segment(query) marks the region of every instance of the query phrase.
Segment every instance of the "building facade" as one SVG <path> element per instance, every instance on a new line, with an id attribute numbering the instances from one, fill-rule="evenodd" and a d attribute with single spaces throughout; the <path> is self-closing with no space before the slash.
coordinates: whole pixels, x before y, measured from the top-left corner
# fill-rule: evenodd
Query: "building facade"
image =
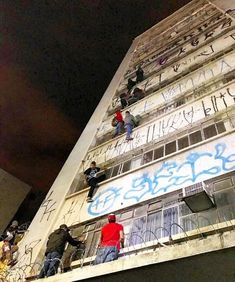
<path id="1" fill-rule="evenodd" d="M 81 235 L 86 237 L 85 253 L 79 256 L 71 248 L 67 248 L 62 267 L 74 270 L 47 279 L 47 281 L 75 281 L 119 273 L 125 270 L 131 271 L 164 262 L 234 247 L 235 199 L 235 113 L 235 50 L 235 24 L 232 1 L 225 7 L 219 5 L 219 1 L 194 0 L 135 39 L 88 124 L 57 178 L 19 246 L 19 255 L 14 276 L 22 275 L 21 269 L 28 276 L 34 276 L 43 259 L 47 238 L 51 231 L 64 223 L 71 227 L 74 238 Z M 91 266 L 98 247 L 101 226 L 106 222 L 107 213 L 116 213 L 119 222 L 124 225 L 125 235 L 125 245 L 119 260 L 105 265 Z M 145 97 L 128 105 L 122 111 L 128 111 L 139 118 L 140 123 L 133 131 L 133 140 L 127 141 L 125 133 L 112 139 L 114 129 L 111 124 L 115 111 L 121 108 L 120 95 L 127 91 L 128 79 L 136 80 L 136 71 L 139 66 L 144 70 L 144 79 L 131 89 L 137 87 L 145 92 Z M 96 161 L 97 165 L 106 171 L 106 180 L 101 183 L 91 203 L 86 202 L 88 188 L 83 175 L 84 168 L 89 167 L 91 161 Z M 211 204 L 211 209 L 200 208 L 194 213 L 186 200 L 191 195 L 203 195 Z M 197 205 L 201 205 L 204 199 L 199 199 Z"/>
<path id="2" fill-rule="evenodd" d="M 11 220 L 13 220 L 16 213 L 21 204 L 31 189 L 31 187 L 17 178 L 2 169 L 0 169 L 0 187 L 1 191 L 0 202 L 0 234 L 2 234 L 7 226 L 8 226 Z"/>

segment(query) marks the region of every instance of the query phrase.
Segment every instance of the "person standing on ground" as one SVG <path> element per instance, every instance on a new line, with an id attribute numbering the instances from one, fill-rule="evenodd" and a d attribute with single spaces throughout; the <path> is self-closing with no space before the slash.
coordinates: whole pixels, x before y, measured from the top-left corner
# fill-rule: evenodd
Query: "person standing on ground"
<path id="1" fill-rule="evenodd" d="M 133 138 L 131 136 L 134 125 L 135 127 L 134 120 L 134 116 L 129 113 L 131 112 L 127 111 L 126 110 L 124 121 L 124 125 L 126 129 L 126 140 L 133 140 Z"/>
<path id="2" fill-rule="evenodd" d="M 101 235 L 100 244 L 94 264 L 99 264 L 111 261 L 118 259 L 118 255 L 120 250 L 120 247 L 124 248 L 124 230 L 123 225 L 116 223 L 116 216 L 113 214 L 109 214 L 108 217 L 108 224 L 104 225 L 101 230 Z"/>
<path id="3" fill-rule="evenodd" d="M 105 174 L 103 174 L 97 177 L 97 174 L 100 170 L 100 168 L 96 166 L 96 162 L 94 161 L 92 161 L 90 166 L 91 167 L 86 170 L 85 169 L 84 175 L 86 176 L 86 180 L 88 184 L 90 187 L 87 198 L 87 201 L 90 202 L 92 201 L 93 194 L 96 187 L 98 187 L 98 183 L 104 180 L 105 180 Z"/>
<path id="4" fill-rule="evenodd" d="M 63 223 L 60 227 L 49 235 L 46 248 L 44 265 L 40 272 L 38 276 L 39 279 L 42 278 L 51 276 L 56 274 L 59 266 L 60 260 L 64 252 L 65 246 L 67 242 L 73 246 L 79 246 L 82 242 L 78 240 L 74 240 L 69 233 L 70 229 L 64 224 Z"/>

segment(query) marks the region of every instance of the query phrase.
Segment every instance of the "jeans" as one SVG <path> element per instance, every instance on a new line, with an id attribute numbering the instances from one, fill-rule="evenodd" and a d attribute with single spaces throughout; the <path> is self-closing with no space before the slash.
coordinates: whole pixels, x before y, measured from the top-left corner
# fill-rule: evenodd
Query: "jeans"
<path id="1" fill-rule="evenodd" d="M 102 247 L 98 249 L 97 256 L 96 256 L 94 264 L 99 264 L 111 261 L 118 259 L 118 254 L 119 252 L 116 246 L 109 246 L 105 247 Z"/>
<path id="2" fill-rule="evenodd" d="M 122 127 L 123 123 L 122 122 L 118 122 L 115 129 L 115 133 L 114 136 L 116 136 L 120 134 L 121 132 Z"/>
<path id="3" fill-rule="evenodd" d="M 45 276 L 48 277 L 56 274 L 59 266 L 60 260 L 62 256 L 62 255 L 55 251 L 56 252 L 51 252 L 47 254 L 44 263 L 44 265 L 40 272 L 38 276 L 38 278 L 44 278 Z"/>
<path id="4" fill-rule="evenodd" d="M 132 124 L 128 123 L 127 125 L 126 123 L 126 130 L 127 132 L 126 137 L 128 140 L 131 136 L 132 131 L 133 127 Z"/>

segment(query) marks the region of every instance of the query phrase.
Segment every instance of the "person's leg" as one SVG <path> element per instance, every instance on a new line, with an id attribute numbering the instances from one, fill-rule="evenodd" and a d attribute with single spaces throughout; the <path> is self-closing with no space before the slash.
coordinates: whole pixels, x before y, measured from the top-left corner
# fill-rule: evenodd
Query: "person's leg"
<path id="1" fill-rule="evenodd" d="M 49 268 L 50 263 L 51 253 L 48 253 L 45 258 L 43 267 L 42 268 L 38 276 L 39 280 L 41 278 L 44 278 L 46 275 Z"/>
<path id="2" fill-rule="evenodd" d="M 126 138 L 127 140 L 131 139 L 132 127 L 132 125 L 130 124 L 126 124 L 126 128 L 127 132 Z"/>
<path id="3" fill-rule="evenodd" d="M 56 274 L 60 263 L 61 255 L 57 252 L 52 252 L 51 255 L 51 257 L 48 270 L 47 273 L 47 277 L 51 276 Z"/>
<path id="4" fill-rule="evenodd" d="M 107 249 L 106 256 L 104 260 L 104 262 L 107 262 L 112 261 L 118 259 L 118 249 L 115 247 L 108 247 Z"/>
<path id="5" fill-rule="evenodd" d="M 100 264 L 104 262 L 105 256 L 105 248 L 100 248 L 97 250 L 97 254 L 94 262 L 94 265 Z"/>
<path id="6" fill-rule="evenodd" d="M 91 178 L 88 182 L 90 186 L 90 188 L 88 194 L 88 198 L 92 198 L 94 191 L 97 185 L 97 180 L 94 176 L 93 178 Z"/>

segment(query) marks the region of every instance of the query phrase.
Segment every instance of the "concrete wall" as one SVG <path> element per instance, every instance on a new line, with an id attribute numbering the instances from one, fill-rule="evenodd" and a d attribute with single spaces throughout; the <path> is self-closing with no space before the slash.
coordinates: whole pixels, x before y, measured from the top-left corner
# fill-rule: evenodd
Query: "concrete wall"
<path id="1" fill-rule="evenodd" d="M 89 151 L 85 159 L 85 167 L 88 166 L 91 161 L 95 159 L 97 163 L 103 163 L 114 158 L 155 140 L 156 141 L 160 138 L 168 135 L 174 132 L 179 132 L 183 128 L 187 126 L 190 127 L 197 122 L 207 117 L 212 116 L 216 113 L 221 112 L 229 107 L 234 105 L 235 89 L 235 85 L 234 82 L 222 88 L 221 89 L 211 93 L 205 97 L 192 102 L 170 113 L 166 113 L 165 116 L 156 119 L 140 127 L 136 128 L 133 134 L 134 140 L 132 141 L 126 141 L 124 136 L 122 136 L 117 139 L 109 141 Z M 224 63 L 224 58 L 219 61 Z M 233 62 L 230 59 L 230 64 Z M 235 62 L 235 55 L 233 61 Z M 163 99 L 161 95 L 159 98 Z"/>
<path id="2" fill-rule="evenodd" d="M 68 198 L 65 203 L 59 217 L 56 225 L 64 223 L 72 225 L 130 206 L 182 188 L 233 170 L 235 169 L 235 145 L 233 141 L 235 137 L 234 131 L 210 142 L 207 142 L 192 149 L 188 149 L 181 153 L 175 154 L 172 156 L 145 166 L 120 176 L 100 186 L 99 190 L 94 197 L 94 201 L 88 204 L 85 199 L 88 191 L 84 191 L 75 196 Z"/>
<path id="3" fill-rule="evenodd" d="M 225 33 L 233 26 L 233 22 L 221 16 L 221 12 L 204 1 L 193 1 L 193 7 L 182 10 L 171 17 L 171 23 L 167 20 L 135 40 L 76 145 L 51 188 L 34 219 L 24 239 L 19 245 L 19 258 L 16 267 L 27 265 L 43 260 L 45 243 L 50 232 L 63 222 L 70 225 L 88 220 L 113 211 L 127 207 L 198 182 L 227 172 L 235 169 L 235 159 L 234 130 L 213 139 L 171 155 L 163 160 L 157 161 L 117 177 L 102 184 L 94 198 L 94 202 L 87 204 L 85 200 L 87 190 L 65 199 L 74 180 L 82 169 L 81 163 L 84 158 L 86 167 L 93 158 L 99 163 L 105 162 L 153 141 L 157 142 L 159 138 L 166 137 L 169 133 L 179 132 L 187 125 L 189 129 L 195 123 L 219 112 L 227 110 L 234 106 L 235 84 L 231 83 L 220 89 L 216 86 L 211 87 L 213 91 L 207 95 L 179 108 L 171 114 L 155 118 L 135 130 L 133 142 L 125 142 L 125 137 L 117 138 L 88 151 L 94 143 L 98 128 L 100 136 L 110 131 L 110 119 L 107 119 L 107 109 L 115 106 L 112 102 L 119 86 L 122 90 L 125 72 L 134 68 L 139 61 L 152 54 L 156 56 L 156 49 L 151 48 L 156 45 L 154 40 L 158 39 L 158 47 L 162 53 L 158 53 L 158 63 L 162 54 L 168 54 L 172 50 L 184 52 L 184 48 L 180 51 L 179 46 L 189 48 L 188 53 L 196 51 L 183 59 L 185 54 L 169 57 L 169 61 L 183 58 L 165 70 L 160 70 L 160 66 L 164 65 L 164 61 L 155 69 L 151 66 L 150 70 L 156 73 L 140 85 L 150 92 L 155 90 L 161 83 L 177 77 L 177 81 L 158 91 L 131 108 L 135 114 L 155 110 L 157 105 L 162 105 L 194 92 L 197 87 L 213 83 L 235 68 L 235 50 L 230 51 L 234 46 L 234 35 L 233 31 L 225 37 Z M 214 45 L 208 45 L 210 40 L 205 32 L 204 23 L 205 19 L 210 28 L 214 29 L 211 35 L 211 40 L 224 32 L 222 39 L 215 40 Z M 219 58 L 191 73 L 190 68 L 212 58 L 220 54 Z M 191 48 L 188 38 L 191 32 L 195 40 L 200 33 L 204 33 L 194 42 L 197 48 Z M 171 38 L 173 31 L 178 32 L 177 38 Z M 222 55 L 219 53 L 226 48 L 227 53 Z M 101 122 L 107 120 L 107 129 Z M 183 19 L 177 20 L 181 12 Z M 189 75 L 184 74 L 188 69 Z M 178 77 L 179 73 L 183 78 Z M 193 18 L 196 22 L 192 23 Z"/>
<path id="4" fill-rule="evenodd" d="M 227 68 L 224 65 L 222 73 L 218 68 L 218 63 L 215 62 L 196 71 L 194 75 L 188 76 L 189 83 L 185 82 L 185 78 L 180 79 L 163 89 L 161 89 L 148 96 L 140 102 L 129 107 L 130 112 L 134 115 L 139 115 L 141 116 L 150 112 L 154 109 L 156 110 L 161 106 L 177 95 L 177 87 L 180 90 L 179 84 L 183 88 L 184 83 L 186 84 L 185 89 L 181 89 L 180 96 L 184 92 L 189 91 L 211 79 L 212 76 L 216 78 L 216 74 L 223 74 L 232 69 L 232 66 Z M 223 50 L 227 48 L 235 48 L 235 31 L 232 30 L 210 44 L 199 49 L 195 52 L 178 61 L 164 70 L 161 75 L 157 74 L 153 77 L 149 78 L 139 85 L 139 87 L 146 88 L 153 87 L 159 84 L 159 80 L 160 78 L 162 83 L 166 78 L 168 80 L 173 77 L 179 75 L 185 71 L 188 71 L 191 66 L 198 64 L 205 63 L 205 60 L 210 60 Z M 111 122 L 113 117 L 111 116 L 103 121 L 97 133 L 97 138 L 105 134 L 106 134 L 112 130 Z M 224 60 L 224 64 L 231 63 L 225 56 Z M 190 84 L 190 79 L 193 79 L 193 83 Z M 201 75 L 205 70 L 205 75 Z M 199 79 L 203 77 L 203 81 Z M 116 102 L 112 105 L 115 106 Z M 209 69 L 212 71 L 207 71 Z M 198 79 L 193 77 L 198 77 Z"/>
<path id="5" fill-rule="evenodd" d="M 133 43 L 116 73 L 105 93 L 83 132 L 67 160 L 48 193 L 45 199 L 41 205 L 22 241 L 19 244 L 19 256 L 17 265 L 15 267 L 19 267 L 32 264 L 43 259 L 44 255 L 44 249 L 41 248 L 46 245 L 45 244 L 50 233 L 57 227 L 55 224 L 57 219 L 64 204 L 65 199 L 78 172 L 86 153 L 93 142 L 97 129 L 104 117 L 106 113 L 104 109 L 107 109 L 111 102 L 116 89 L 125 72 L 138 40 L 133 42 Z M 30 268 L 27 268 L 26 273 L 30 272 Z"/>
<path id="6" fill-rule="evenodd" d="M 0 234 L 2 233 L 13 218 L 23 200 L 24 200 L 31 188 L 30 186 L 18 179 L 5 171 L 1 169 L 0 170 L 0 192 L 1 190 L 0 197 Z"/>

